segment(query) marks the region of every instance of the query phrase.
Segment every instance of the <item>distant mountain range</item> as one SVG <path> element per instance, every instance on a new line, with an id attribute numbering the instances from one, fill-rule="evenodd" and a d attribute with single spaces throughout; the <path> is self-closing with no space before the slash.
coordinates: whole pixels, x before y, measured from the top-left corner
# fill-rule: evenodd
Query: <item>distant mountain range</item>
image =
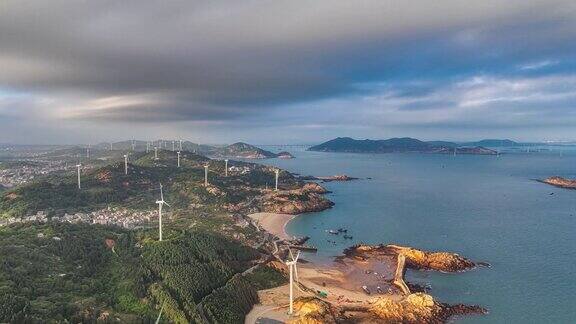
<path id="1" fill-rule="evenodd" d="M 510 140 L 488 139 L 475 142 L 460 143 L 445 141 L 423 141 L 416 139 L 407 137 L 401 138 L 392 138 L 384 140 L 372 140 L 370 139 L 358 140 L 347 137 L 340 137 L 309 148 L 310 151 L 329 152 L 375 153 L 413 152 L 422 153 L 445 153 L 470 154 L 493 155 L 498 152 L 486 147 L 504 147 L 521 146 L 524 145 Z"/>
<path id="2" fill-rule="evenodd" d="M 188 141 L 182 141 L 182 150 L 196 153 L 217 158 L 232 158 L 255 159 L 277 158 L 281 156 L 284 158 L 288 156 L 289 152 L 282 152 L 282 154 L 277 154 L 243 142 L 239 142 L 226 146 L 215 146 L 199 144 Z M 106 143 L 100 143 L 91 147 L 96 150 L 129 151 L 137 151 L 141 152 L 146 151 L 147 147 L 151 151 L 156 147 L 162 150 L 180 150 L 180 140 L 157 140 L 148 142 L 139 140 L 129 140 L 120 142 Z"/>

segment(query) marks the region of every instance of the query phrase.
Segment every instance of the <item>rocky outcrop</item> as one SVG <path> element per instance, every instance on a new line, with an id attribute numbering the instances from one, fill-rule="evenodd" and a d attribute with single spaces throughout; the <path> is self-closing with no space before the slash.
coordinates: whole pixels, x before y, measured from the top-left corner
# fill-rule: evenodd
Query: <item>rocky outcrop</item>
<path id="1" fill-rule="evenodd" d="M 358 178 L 351 177 L 347 175 L 343 174 L 339 175 L 329 176 L 322 177 L 318 177 L 316 178 L 325 182 L 338 181 L 346 181 L 357 180 Z"/>
<path id="2" fill-rule="evenodd" d="M 401 300 L 397 301 L 386 297 L 379 297 L 373 300 L 369 309 L 370 314 L 374 317 L 374 322 L 397 323 L 428 323 L 432 324 L 439 323 L 445 323 L 452 315 L 477 314 L 486 314 L 487 310 L 479 306 L 455 305 L 450 305 L 437 302 L 432 296 L 422 293 L 415 293 L 407 296 Z"/>
<path id="3" fill-rule="evenodd" d="M 576 180 L 563 178 L 558 176 L 552 176 L 554 177 L 550 177 L 543 180 L 541 180 L 541 182 L 554 186 L 562 188 L 571 189 L 576 189 Z"/>
<path id="4" fill-rule="evenodd" d="M 290 214 L 299 214 L 309 212 L 318 212 L 332 207 L 335 204 L 321 195 L 328 192 L 326 189 L 316 183 L 311 182 L 309 183 L 305 183 L 301 188 L 290 190 L 271 191 L 266 193 L 263 198 L 262 207 L 262 211 L 267 212 Z"/>
<path id="5" fill-rule="evenodd" d="M 337 323 L 338 318 L 338 314 L 335 308 L 329 303 L 314 297 L 300 297 L 294 301 L 294 311 L 297 318 L 289 321 L 286 323 L 293 324 L 328 324 Z"/>
<path id="6" fill-rule="evenodd" d="M 320 185 L 314 182 L 308 182 L 310 183 L 305 183 L 301 189 L 300 190 L 304 192 L 321 194 L 325 194 L 330 192 Z"/>
<path id="7" fill-rule="evenodd" d="M 430 270 L 449 272 L 465 271 L 475 267 L 475 263 L 455 253 L 441 252 L 429 252 L 407 247 L 395 245 L 380 245 L 376 246 L 364 245 L 359 245 L 347 249 L 343 252 L 345 256 L 361 260 L 365 260 L 382 255 L 394 255 L 392 256 L 404 255 L 406 260 L 406 266 L 413 269 Z"/>

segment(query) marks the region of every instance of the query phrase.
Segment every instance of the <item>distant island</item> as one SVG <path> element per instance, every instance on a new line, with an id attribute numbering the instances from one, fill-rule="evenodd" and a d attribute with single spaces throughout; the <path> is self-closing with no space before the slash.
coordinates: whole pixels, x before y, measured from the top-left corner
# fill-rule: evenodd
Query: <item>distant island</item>
<path id="1" fill-rule="evenodd" d="M 368 153 L 428 153 L 453 154 L 498 155 L 497 151 L 478 145 L 482 143 L 499 143 L 511 145 L 516 142 L 505 140 L 486 140 L 478 142 L 462 143 L 457 143 L 445 141 L 432 141 L 428 142 L 408 137 L 400 138 L 394 138 L 383 140 L 374 140 L 368 139 L 362 140 L 358 140 L 347 137 L 339 137 L 337 138 L 309 148 L 308 151 L 329 152 Z"/>
<path id="2" fill-rule="evenodd" d="M 277 157 L 281 159 L 292 159 L 295 157 L 292 154 L 286 151 L 282 151 L 277 154 Z"/>

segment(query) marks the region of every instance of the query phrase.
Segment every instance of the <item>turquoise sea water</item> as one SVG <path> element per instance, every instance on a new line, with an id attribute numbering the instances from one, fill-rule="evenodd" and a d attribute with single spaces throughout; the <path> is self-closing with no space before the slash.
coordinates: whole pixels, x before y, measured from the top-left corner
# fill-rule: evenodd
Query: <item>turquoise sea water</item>
<path id="1" fill-rule="evenodd" d="M 488 308 L 491 314 L 484 316 L 474 316 L 455 319 L 456 323 L 576 323 L 576 190 L 560 189 L 534 181 L 553 175 L 576 178 L 576 151 L 552 152 L 503 154 L 499 157 L 466 155 L 454 156 L 430 154 L 358 154 L 307 152 L 294 152 L 295 160 L 270 160 L 269 163 L 303 175 L 331 175 L 344 173 L 352 176 L 370 179 L 347 182 L 332 182 L 324 185 L 334 193 L 328 195 L 336 204 L 334 208 L 323 212 L 302 215 L 289 223 L 287 229 L 290 234 L 311 237 L 310 244 L 319 247 L 318 254 L 305 256 L 320 262 L 340 253 L 344 248 L 355 243 L 397 243 L 424 249 L 456 252 L 473 260 L 489 262 L 493 267 L 476 269 L 466 273 L 450 274 L 410 271 L 407 276 L 410 281 L 431 284 L 432 294 L 444 302 L 478 304 Z M 345 227 L 354 238 L 352 241 L 330 235 L 325 230 Z M 334 246 L 328 239 L 338 241 Z"/>

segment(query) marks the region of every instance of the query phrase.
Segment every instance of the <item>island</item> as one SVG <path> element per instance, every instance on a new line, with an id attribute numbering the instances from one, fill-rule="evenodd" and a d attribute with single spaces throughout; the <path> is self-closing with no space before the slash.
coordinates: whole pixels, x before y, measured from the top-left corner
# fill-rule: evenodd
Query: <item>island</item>
<path id="1" fill-rule="evenodd" d="M 550 185 L 562 188 L 569 189 L 576 189 L 576 180 L 572 179 L 569 179 L 558 176 L 554 176 L 539 181 Z"/>
<path id="2" fill-rule="evenodd" d="M 286 151 L 282 151 L 277 154 L 277 157 L 281 159 L 293 159 L 294 157 L 291 153 Z"/>
<path id="3" fill-rule="evenodd" d="M 403 138 L 394 138 L 383 140 L 374 140 L 368 139 L 362 140 L 358 140 L 347 137 L 340 137 L 309 148 L 308 151 L 329 152 L 366 153 L 426 153 L 449 154 L 463 154 L 486 155 L 498 155 L 497 151 L 480 146 L 473 146 L 443 141 L 433 141 L 427 142 L 412 138 L 407 137 Z"/>

